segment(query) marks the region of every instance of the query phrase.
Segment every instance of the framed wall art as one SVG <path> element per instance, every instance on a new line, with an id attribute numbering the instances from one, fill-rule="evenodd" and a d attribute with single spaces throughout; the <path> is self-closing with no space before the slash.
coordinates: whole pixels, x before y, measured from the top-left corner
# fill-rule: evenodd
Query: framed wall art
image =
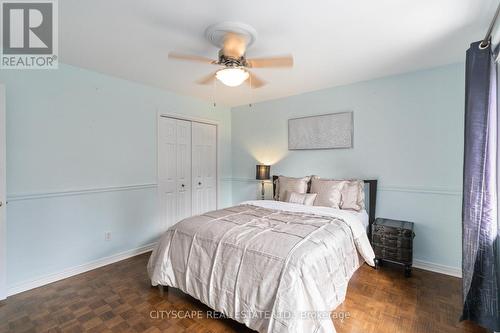
<path id="1" fill-rule="evenodd" d="M 290 119 L 288 121 L 288 149 L 291 150 L 330 149 L 344 149 L 353 147 L 353 111 L 344 112 Z"/>

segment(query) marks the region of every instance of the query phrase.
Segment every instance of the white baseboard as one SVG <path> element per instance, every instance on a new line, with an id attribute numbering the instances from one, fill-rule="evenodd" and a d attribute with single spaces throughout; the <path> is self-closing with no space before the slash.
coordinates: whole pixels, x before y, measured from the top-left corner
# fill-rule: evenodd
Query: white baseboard
<path id="1" fill-rule="evenodd" d="M 86 272 L 92 270 L 127 259 L 131 257 L 151 251 L 155 247 L 156 243 L 153 243 L 134 249 L 126 251 L 81 265 L 58 272 L 50 274 L 28 281 L 24 281 L 8 287 L 7 290 L 7 296 L 11 296 L 28 290 L 36 288 Z M 462 278 L 462 273 L 460 268 L 442 265 L 420 260 L 414 260 L 413 267 L 452 276 Z"/>
<path id="2" fill-rule="evenodd" d="M 7 288 L 7 296 L 10 296 L 45 285 L 83 273 L 104 266 L 141 254 L 151 251 L 157 243 L 152 243 L 144 246 L 126 251 L 110 256 L 95 260 L 91 262 L 50 274 L 31 280 L 18 283 Z"/>
<path id="3" fill-rule="evenodd" d="M 462 276 L 462 272 L 461 268 L 453 267 L 434 263 L 420 260 L 414 260 L 413 263 L 413 267 L 425 270 L 439 273 L 456 277 L 461 278 Z"/>

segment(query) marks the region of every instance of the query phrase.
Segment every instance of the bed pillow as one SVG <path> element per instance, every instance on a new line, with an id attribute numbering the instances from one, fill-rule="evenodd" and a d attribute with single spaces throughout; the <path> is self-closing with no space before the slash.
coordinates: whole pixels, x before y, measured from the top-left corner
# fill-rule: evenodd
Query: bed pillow
<path id="1" fill-rule="evenodd" d="M 303 194 L 295 192 L 288 193 L 287 191 L 288 201 L 289 203 L 302 204 L 302 205 L 311 206 L 313 205 L 317 195 L 316 193 L 307 193 Z"/>
<path id="2" fill-rule="evenodd" d="M 342 209 L 360 211 L 365 208 L 364 203 L 364 182 L 360 180 L 350 180 L 345 182 L 345 184 L 341 192 L 342 195 L 340 208 Z"/>
<path id="3" fill-rule="evenodd" d="M 340 208 L 341 200 L 341 192 L 346 182 L 341 180 L 335 180 L 321 179 L 318 177 L 313 177 L 311 183 L 311 188 L 310 192 L 318 194 L 314 202 L 314 206 L 322 206 L 334 208 Z"/>
<path id="4" fill-rule="evenodd" d="M 275 200 L 287 202 L 288 201 L 288 197 L 287 193 L 295 192 L 301 194 L 307 194 L 308 184 L 310 177 L 295 178 L 282 176 L 278 176 L 277 182 Z"/>

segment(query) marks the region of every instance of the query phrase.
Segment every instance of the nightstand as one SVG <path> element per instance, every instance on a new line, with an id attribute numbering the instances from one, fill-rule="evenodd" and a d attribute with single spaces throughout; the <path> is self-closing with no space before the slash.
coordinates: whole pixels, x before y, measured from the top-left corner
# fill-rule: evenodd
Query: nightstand
<path id="1" fill-rule="evenodd" d="M 375 254 L 375 269 L 382 265 L 384 260 L 386 261 L 404 265 L 405 271 L 405 276 L 409 277 L 411 275 L 412 263 L 413 239 L 415 235 L 413 231 L 414 225 L 412 222 L 403 221 L 381 218 L 377 218 L 372 225 L 372 244 Z"/>

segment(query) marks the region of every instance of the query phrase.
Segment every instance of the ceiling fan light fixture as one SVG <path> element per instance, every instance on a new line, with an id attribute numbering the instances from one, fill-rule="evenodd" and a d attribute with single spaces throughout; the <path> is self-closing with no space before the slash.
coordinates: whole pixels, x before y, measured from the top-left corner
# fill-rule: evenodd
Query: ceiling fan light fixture
<path id="1" fill-rule="evenodd" d="M 220 70 L 216 72 L 216 78 L 225 85 L 231 87 L 236 87 L 240 85 L 249 78 L 249 73 L 245 69 L 238 67 L 232 68 L 225 68 Z"/>

